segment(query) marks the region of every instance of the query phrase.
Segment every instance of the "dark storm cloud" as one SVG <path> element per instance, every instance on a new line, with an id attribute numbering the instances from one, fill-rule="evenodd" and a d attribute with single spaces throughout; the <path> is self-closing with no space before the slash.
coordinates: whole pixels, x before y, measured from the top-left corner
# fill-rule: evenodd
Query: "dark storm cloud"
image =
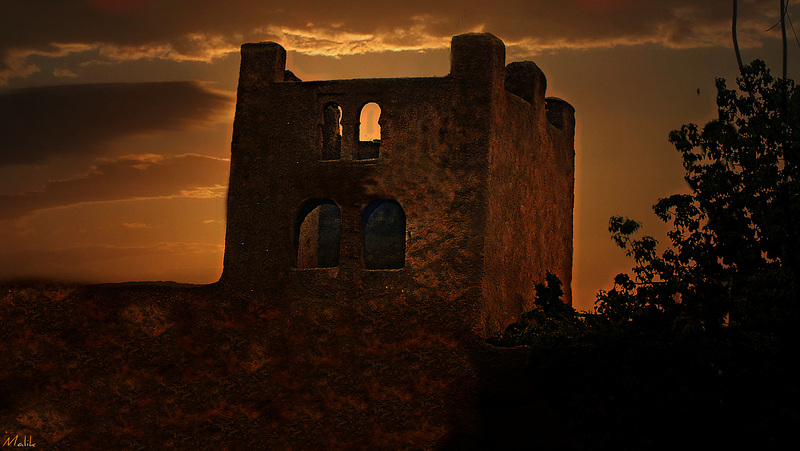
<path id="1" fill-rule="evenodd" d="M 361 2 L 352 0 L 321 2 L 314 0 L 274 1 L 230 0 L 223 2 L 215 0 L 84 0 L 34 1 L 0 0 L 0 82 L 13 76 L 24 76 L 40 69 L 31 61 L 32 54 L 53 57 L 86 53 L 105 61 L 145 58 L 207 61 L 236 50 L 242 42 L 271 39 L 304 53 L 333 55 L 386 50 L 440 48 L 445 46 L 452 35 L 468 31 L 489 31 L 527 51 L 551 48 L 578 48 L 645 43 L 657 43 L 671 47 L 692 47 L 730 44 L 731 4 L 729 0 L 509 0 L 502 1 L 468 0 L 434 2 L 423 0 Z M 766 36 L 764 30 L 778 18 L 777 3 L 771 0 L 740 0 L 740 24 L 742 45 L 758 45 Z"/>
<path id="2" fill-rule="evenodd" d="M 103 161 L 92 167 L 90 172 L 84 176 L 47 183 L 43 190 L 16 195 L 0 195 L 0 219 L 10 219 L 22 217 L 43 209 L 73 205 L 78 203 L 164 197 L 220 197 L 225 195 L 229 164 L 229 160 L 197 155 L 184 155 L 167 157 L 149 154 L 128 156 L 112 160 Z"/>
<path id="3" fill-rule="evenodd" d="M 232 103 L 228 96 L 208 90 L 200 84 L 192 82 L 165 82 L 159 83 L 72 85 L 31 88 L 0 93 L 0 165 L 15 164 L 39 164 L 53 157 L 72 157 L 80 155 L 95 155 L 103 145 L 115 139 L 129 134 L 182 129 L 209 120 Z"/>

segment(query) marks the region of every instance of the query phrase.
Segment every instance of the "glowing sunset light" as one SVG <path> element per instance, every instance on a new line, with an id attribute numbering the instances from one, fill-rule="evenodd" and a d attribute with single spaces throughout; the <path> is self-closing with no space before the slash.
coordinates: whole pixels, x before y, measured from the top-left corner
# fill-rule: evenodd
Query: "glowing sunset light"
<path id="1" fill-rule="evenodd" d="M 480 30 L 492 33 L 506 43 L 506 62 L 534 60 L 547 76 L 547 95 L 565 99 L 576 108 L 576 185 L 574 235 L 573 297 L 576 307 L 591 310 L 596 290 L 608 287 L 616 273 L 630 269 L 630 263 L 608 237 L 608 217 L 618 214 L 644 221 L 646 232 L 662 240 L 663 228 L 649 207 L 661 197 L 686 189 L 679 155 L 666 140 L 669 132 L 687 122 L 704 123 L 715 116 L 714 77 L 734 78 L 737 72 L 730 36 L 731 2 L 595 0 L 509 0 L 497 2 L 340 2 L 332 4 L 298 0 L 288 6 L 245 0 L 184 2 L 139 0 L 91 0 L 42 9 L 37 2 L 2 2 L 0 13 L 0 201 L 0 279 L 31 277 L 103 282 L 151 279 L 198 283 L 213 282 L 220 276 L 225 232 L 225 207 L 241 43 L 275 40 L 287 49 L 287 68 L 303 81 L 361 78 L 446 76 L 449 70 L 449 42 L 453 35 Z M 739 2 L 739 40 L 745 60 L 765 59 L 771 68 L 780 66 L 779 30 L 765 31 L 777 21 L 777 6 L 770 0 Z M 380 140 L 381 104 L 363 111 L 358 141 Z M 343 133 L 334 105 L 329 112 L 331 144 Z M 789 47 L 789 76 L 796 79 L 800 70 L 797 45 Z M 800 18 L 800 5 L 789 3 L 789 15 Z"/>
<path id="2" fill-rule="evenodd" d="M 381 134 L 379 121 L 381 110 L 378 104 L 373 102 L 365 104 L 361 111 L 360 120 L 360 141 L 367 141 L 380 140 Z"/>

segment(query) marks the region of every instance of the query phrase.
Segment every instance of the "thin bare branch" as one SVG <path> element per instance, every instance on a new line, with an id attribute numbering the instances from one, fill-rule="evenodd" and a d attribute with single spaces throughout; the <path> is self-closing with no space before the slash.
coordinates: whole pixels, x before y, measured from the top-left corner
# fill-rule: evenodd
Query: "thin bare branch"
<path id="1" fill-rule="evenodd" d="M 781 14 L 781 23 L 782 45 L 782 59 L 783 57 L 782 76 L 784 83 L 787 79 L 787 75 L 788 61 L 787 57 L 788 53 L 787 51 L 788 47 L 787 43 L 786 22 L 786 17 L 788 13 L 787 7 L 786 0 L 780 0 Z M 785 113 L 786 105 L 784 105 L 784 113 Z M 784 98 L 784 104 L 786 103 L 786 98 Z"/>
<path id="2" fill-rule="evenodd" d="M 733 45 L 736 57 L 739 70 L 742 75 L 743 64 L 740 51 L 738 40 L 737 24 L 738 18 L 738 0 L 733 0 L 733 8 L 732 29 L 732 33 Z"/>
<path id="3" fill-rule="evenodd" d="M 744 82 L 745 87 L 753 104 L 754 108 L 758 109 L 758 106 L 755 95 L 751 88 L 749 83 L 744 73 L 743 64 L 738 41 L 737 25 L 738 19 L 738 0 L 733 0 L 732 34 L 733 45 L 740 74 Z"/>

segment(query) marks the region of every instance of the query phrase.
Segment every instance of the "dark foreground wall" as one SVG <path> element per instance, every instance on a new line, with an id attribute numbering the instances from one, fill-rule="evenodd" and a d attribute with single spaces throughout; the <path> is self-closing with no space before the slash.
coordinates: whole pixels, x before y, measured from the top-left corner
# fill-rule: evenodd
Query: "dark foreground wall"
<path id="1" fill-rule="evenodd" d="M 774 336 L 734 330 L 667 343 L 641 341 L 622 334 L 596 341 L 554 342 L 530 352 L 524 349 L 482 348 L 480 360 L 471 358 L 469 341 L 459 341 L 446 334 L 423 335 L 424 326 L 406 328 L 386 320 L 381 326 L 335 314 L 301 313 L 286 314 L 264 307 L 265 300 L 228 292 L 217 287 L 183 287 L 147 284 L 80 287 L 46 284 L 0 285 L 0 356 L 0 445 L 8 440 L 46 450 L 175 449 L 431 449 L 644 450 L 737 448 L 754 449 L 791 449 L 799 416 L 795 342 L 780 343 Z"/>
<path id="2" fill-rule="evenodd" d="M 29 437 L 41 449 L 470 449 L 488 437 L 481 408 L 487 399 L 519 391 L 508 384 L 519 383 L 518 373 L 509 370 L 525 365 L 525 351 L 493 350 L 446 330 L 431 330 L 431 319 L 419 313 L 405 313 L 402 322 L 391 319 L 400 313 L 390 308 L 384 317 L 368 313 L 369 307 L 328 310 L 321 308 L 274 309 L 264 301 L 281 302 L 265 293 L 241 295 L 216 287 L 184 287 L 138 284 L 85 287 L 43 286 L 4 287 L 0 307 L 5 326 L 0 333 L 0 351 L 5 358 L 0 373 L 0 423 L 8 436 Z"/>

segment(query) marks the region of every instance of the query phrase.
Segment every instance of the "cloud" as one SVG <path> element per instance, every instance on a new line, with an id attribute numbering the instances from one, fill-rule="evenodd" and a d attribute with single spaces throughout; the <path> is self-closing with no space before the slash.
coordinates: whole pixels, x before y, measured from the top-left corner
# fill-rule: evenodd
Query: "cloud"
<path id="1" fill-rule="evenodd" d="M 97 155 L 103 145 L 117 138 L 131 134 L 183 129 L 212 120 L 231 105 L 232 99 L 227 95 L 215 92 L 197 82 L 163 82 L 159 83 L 99 84 L 50 86 L 15 90 L 0 94 L 0 141 L 3 145 L 0 155 L 0 165 L 15 164 L 40 164 L 53 157 L 71 157 L 79 155 Z"/>
<path id="2" fill-rule="evenodd" d="M 237 50 L 243 41 L 278 40 L 292 50 L 310 54 L 338 55 L 389 50 L 442 48 L 454 34 L 478 30 L 489 31 L 525 51 L 655 43 L 676 48 L 730 45 L 731 2 L 726 0 L 504 0 L 493 2 L 478 0 L 434 2 L 420 0 L 360 2 L 349 0 L 326 2 L 295 0 L 290 7 L 280 7 L 274 2 L 195 0 L 189 8 L 184 2 L 137 0 L 95 0 L 51 3 L 45 8 L 38 2 L 3 2 L 0 21 L 0 83 L 12 77 L 22 77 L 38 71 L 33 56 L 60 57 L 79 56 L 87 60 L 118 61 L 144 58 L 183 61 L 209 61 Z M 777 4 L 771 0 L 741 0 L 739 25 L 742 45 L 759 45 L 768 35 L 763 31 L 778 18 Z"/>
<path id="3" fill-rule="evenodd" d="M 122 226 L 126 228 L 135 229 L 144 229 L 149 228 L 151 227 L 147 225 L 142 223 L 129 223 L 125 222 L 127 223 L 122 223 Z"/>
<path id="4" fill-rule="evenodd" d="M 127 156 L 111 160 L 102 160 L 83 176 L 59 181 L 52 181 L 46 184 L 43 190 L 21 194 L 0 196 L 0 219 L 20 218 L 41 210 L 90 202 L 102 202 L 149 198 L 178 197 L 211 198 L 225 196 L 230 160 L 198 155 L 163 156 L 146 154 Z"/>
<path id="5" fill-rule="evenodd" d="M 178 242 L 157 242 L 139 246 L 120 246 L 98 245 L 69 246 L 55 249 L 0 249 L 0 272 L 4 280 L 31 277 L 64 280 L 81 283 L 139 280 L 177 280 L 190 283 L 211 283 L 219 277 L 223 245 L 218 243 Z"/>

